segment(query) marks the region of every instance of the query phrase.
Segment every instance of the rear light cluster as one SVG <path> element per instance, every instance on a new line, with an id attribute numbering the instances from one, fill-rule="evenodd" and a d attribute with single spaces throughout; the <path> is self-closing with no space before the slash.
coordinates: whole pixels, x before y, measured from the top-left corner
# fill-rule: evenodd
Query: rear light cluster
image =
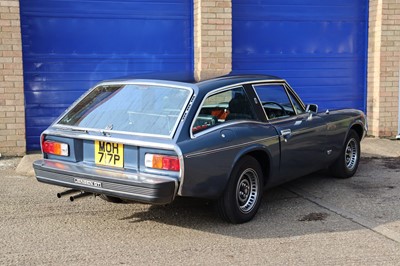
<path id="1" fill-rule="evenodd" d="M 154 154 L 146 154 L 145 157 L 145 166 L 149 168 L 153 168 L 158 169 L 173 171 L 179 171 L 180 169 L 180 165 L 179 158 L 176 156 L 170 156 Z"/>
<path id="2" fill-rule="evenodd" d="M 57 142 L 55 141 L 47 140 L 42 142 L 42 149 L 43 153 L 51 154 L 55 155 L 64 156 L 68 156 L 69 154 L 69 149 L 68 144 L 64 143 Z"/>

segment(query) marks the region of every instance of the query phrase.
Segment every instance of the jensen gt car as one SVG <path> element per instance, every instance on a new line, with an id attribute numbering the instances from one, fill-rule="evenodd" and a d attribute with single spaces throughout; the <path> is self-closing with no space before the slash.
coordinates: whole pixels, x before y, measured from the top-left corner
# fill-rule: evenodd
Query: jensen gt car
<path id="1" fill-rule="evenodd" d="M 33 165 L 38 181 L 67 188 L 58 197 L 70 194 L 70 201 L 91 194 L 111 202 L 138 202 L 154 204 L 168 204 L 178 197 L 194 197 L 213 201 L 220 216 L 226 221 L 232 223 L 242 223 L 251 220 L 257 213 L 264 190 L 305 175 L 324 169 L 338 178 L 350 178 L 357 170 L 360 158 L 360 143 L 367 131 L 365 114 L 360 110 L 349 109 L 319 111 L 317 104 L 305 104 L 285 80 L 274 76 L 256 75 L 227 76 L 194 83 L 147 79 L 130 79 L 107 81 L 98 84 L 82 96 L 53 123 L 41 136 L 42 160 L 35 161 Z"/>

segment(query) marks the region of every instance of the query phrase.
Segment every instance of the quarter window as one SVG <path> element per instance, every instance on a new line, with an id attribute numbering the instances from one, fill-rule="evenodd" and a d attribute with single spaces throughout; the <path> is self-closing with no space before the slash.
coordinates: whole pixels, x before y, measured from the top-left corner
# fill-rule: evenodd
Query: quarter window
<path id="1" fill-rule="evenodd" d="M 192 131 L 194 134 L 204 130 L 224 123 L 233 120 L 254 120 L 255 118 L 250 102 L 243 88 L 239 87 L 208 96 L 201 107 L 200 111 L 193 124 Z"/>
<path id="2" fill-rule="evenodd" d="M 301 114 L 306 112 L 305 111 L 300 103 L 289 90 L 288 93 L 290 99 L 293 104 L 293 105 L 296 110 L 297 114 Z"/>

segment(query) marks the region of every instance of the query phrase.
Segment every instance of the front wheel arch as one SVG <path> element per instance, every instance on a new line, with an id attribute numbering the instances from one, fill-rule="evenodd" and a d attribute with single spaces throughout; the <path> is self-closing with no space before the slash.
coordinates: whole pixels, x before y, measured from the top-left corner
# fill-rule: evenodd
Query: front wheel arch
<path id="1" fill-rule="evenodd" d="M 335 177 L 343 179 L 352 177 L 356 173 L 358 166 L 360 158 L 361 153 L 360 144 L 360 139 L 358 134 L 354 129 L 350 129 L 347 135 L 343 146 L 338 157 L 333 164 L 329 167 L 332 173 Z"/>
<path id="2" fill-rule="evenodd" d="M 363 125 L 357 124 L 353 124 L 355 125 L 352 125 L 350 129 L 347 133 L 347 136 L 348 135 L 350 131 L 350 130 L 354 130 L 357 134 L 358 135 L 360 140 L 362 140 L 364 134 L 364 130 L 362 126 Z M 346 135 L 346 140 L 347 138 L 347 137 Z"/>

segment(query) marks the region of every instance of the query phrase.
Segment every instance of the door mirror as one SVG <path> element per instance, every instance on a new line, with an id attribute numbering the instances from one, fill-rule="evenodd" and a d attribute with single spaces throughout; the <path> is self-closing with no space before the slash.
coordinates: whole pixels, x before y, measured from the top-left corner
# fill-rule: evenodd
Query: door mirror
<path id="1" fill-rule="evenodd" d="M 306 112 L 309 113 L 317 113 L 318 111 L 318 105 L 314 104 L 308 104 L 306 107 Z"/>

